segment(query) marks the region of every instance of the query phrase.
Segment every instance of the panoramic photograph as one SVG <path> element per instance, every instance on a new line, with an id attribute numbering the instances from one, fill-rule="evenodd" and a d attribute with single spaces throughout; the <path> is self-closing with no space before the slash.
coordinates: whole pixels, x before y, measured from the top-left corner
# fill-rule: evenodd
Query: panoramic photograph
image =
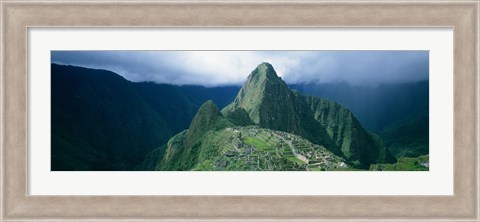
<path id="1" fill-rule="evenodd" d="M 51 171 L 429 171 L 429 51 L 409 50 L 376 51 L 372 50 L 290 51 L 138 51 L 134 50 L 88 51 L 51 51 Z"/>

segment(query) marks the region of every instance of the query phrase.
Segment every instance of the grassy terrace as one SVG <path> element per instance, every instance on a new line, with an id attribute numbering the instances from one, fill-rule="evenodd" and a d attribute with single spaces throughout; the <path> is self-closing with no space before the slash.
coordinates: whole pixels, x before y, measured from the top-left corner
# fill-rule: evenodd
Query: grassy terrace
<path id="1" fill-rule="evenodd" d="M 252 146 L 256 148 L 261 152 L 276 154 L 275 156 L 278 158 L 285 158 L 286 161 L 292 163 L 292 164 L 305 165 L 305 163 L 295 157 L 289 147 L 281 140 L 275 136 L 271 133 L 262 131 L 264 130 L 260 130 L 255 136 L 249 136 L 242 138 L 244 143 Z M 259 158 L 259 168 L 263 168 L 268 167 L 264 163 L 266 157 L 262 154 Z"/>
<path id="2" fill-rule="evenodd" d="M 304 162 L 300 160 L 295 157 L 291 156 L 293 157 L 288 157 L 286 158 L 290 161 L 301 165 L 305 165 L 305 162 Z"/>
<path id="3" fill-rule="evenodd" d="M 261 150 L 268 151 L 273 151 L 273 149 L 272 145 L 265 141 L 255 137 L 247 137 L 243 139 L 245 143 Z"/>
<path id="4" fill-rule="evenodd" d="M 370 166 L 370 170 L 394 171 L 428 171 L 429 167 L 422 165 L 422 163 L 428 163 L 428 155 L 423 155 L 425 156 L 415 157 L 403 157 L 399 159 L 398 159 L 397 163 L 391 164 L 373 164 Z"/>
<path id="5" fill-rule="evenodd" d="M 307 164 L 303 161 L 295 156 L 287 142 L 291 141 L 298 153 L 304 156 L 308 159 L 311 157 L 323 156 L 323 152 L 314 147 L 315 145 L 295 136 L 277 132 L 266 129 L 249 127 L 238 127 L 224 130 L 212 138 L 222 149 L 219 155 L 204 155 L 206 162 L 198 165 L 196 169 L 231 170 L 287 170 L 291 171 L 306 170 L 312 170 L 314 171 L 327 170 L 336 166 L 337 161 L 331 161 L 321 160 L 325 164 L 319 165 Z"/>

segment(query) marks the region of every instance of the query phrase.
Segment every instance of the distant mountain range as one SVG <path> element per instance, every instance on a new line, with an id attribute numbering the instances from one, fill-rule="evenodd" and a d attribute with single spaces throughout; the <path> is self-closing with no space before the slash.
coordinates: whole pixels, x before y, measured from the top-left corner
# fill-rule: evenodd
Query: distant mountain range
<path id="1" fill-rule="evenodd" d="M 130 170 L 144 160 L 146 154 L 166 143 L 169 138 L 188 127 L 191 121 L 201 104 L 210 99 L 222 106 L 226 105 L 234 98 L 240 87 L 235 86 L 208 88 L 197 86 L 178 86 L 150 83 L 133 83 L 110 71 L 51 64 L 51 143 L 52 153 L 51 164 L 52 170 Z"/>
<path id="2" fill-rule="evenodd" d="M 428 80 L 424 81 L 408 83 L 395 83 L 376 85 L 350 85 L 344 82 L 328 83 L 313 83 L 291 84 L 290 87 L 304 94 L 312 95 L 334 101 L 346 107 L 351 110 L 365 127 L 375 133 L 379 133 L 391 124 L 410 115 L 413 112 L 417 112 L 419 105 L 428 114 L 429 90 Z"/>
<path id="3" fill-rule="evenodd" d="M 321 91 L 315 91 L 314 83 L 287 86 L 269 63 L 261 63 L 250 75 L 242 87 L 232 86 L 207 88 L 199 86 L 179 86 L 150 83 L 133 83 L 110 71 L 52 64 L 52 170 L 337 170 L 370 169 L 373 164 L 378 164 L 377 168 L 396 161 L 394 157 L 428 155 L 428 102 L 416 101 L 411 104 L 424 104 L 399 115 L 393 109 L 393 119 L 386 122 L 381 130 L 375 131 L 380 137 L 364 128 L 354 112 L 341 105 L 342 98 L 331 101 L 313 95 Z M 424 169 L 421 165 L 415 168 Z"/>
<path id="4" fill-rule="evenodd" d="M 365 128 L 380 135 L 386 145 L 394 155 L 398 158 L 405 156 L 412 157 L 428 154 L 429 134 L 429 85 L 428 80 L 419 82 L 409 83 L 385 84 L 374 86 L 366 86 L 364 85 L 354 86 L 344 83 L 307 83 L 290 85 L 290 87 L 303 93 L 316 96 L 337 102 L 351 110 L 359 120 Z"/>

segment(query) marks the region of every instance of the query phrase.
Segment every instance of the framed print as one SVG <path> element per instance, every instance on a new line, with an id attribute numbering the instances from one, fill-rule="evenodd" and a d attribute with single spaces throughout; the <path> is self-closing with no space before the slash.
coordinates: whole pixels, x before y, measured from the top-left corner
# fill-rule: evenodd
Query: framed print
<path id="1" fill-rule="evenodd" d="M 396 220 L 415 221 L 477 221 L 479 217 L 478 137 L 479 1 L 422 1 L 418 2 L 396 1 L 375 2 L 201 1 L 172 2 L 166 1 L 64 1 L 1 1 L 2 73 L 1 219 L 5 221 L 62 220 L 299 220 L 344 221 Z"/>

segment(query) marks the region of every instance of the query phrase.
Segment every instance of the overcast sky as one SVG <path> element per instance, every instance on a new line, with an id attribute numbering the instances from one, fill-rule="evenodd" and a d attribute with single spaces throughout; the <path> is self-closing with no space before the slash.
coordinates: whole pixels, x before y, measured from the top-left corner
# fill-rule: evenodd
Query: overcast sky
<path id="1" fill-rule="evenodd" d="M 359 85 L 389 83 L 415 82 L 428 79 L 429 71 L 429 58 L 428 51 L 51 51 L 51 58 L 53 63 L 64 64 L 110 70 L 121 75 L 128 80 L 137 82 L 142 81 L 153 81 L 159 83 L 165 83 L 181 85 L 190 84 L 209 86 L 228 85 L 241 85 L 254 68 L 262 62 L 270 62 L 278 73 L 288 84 L 314 81 L 323 83 L 336 82 L 344 82 L 354 85 Z"/>

